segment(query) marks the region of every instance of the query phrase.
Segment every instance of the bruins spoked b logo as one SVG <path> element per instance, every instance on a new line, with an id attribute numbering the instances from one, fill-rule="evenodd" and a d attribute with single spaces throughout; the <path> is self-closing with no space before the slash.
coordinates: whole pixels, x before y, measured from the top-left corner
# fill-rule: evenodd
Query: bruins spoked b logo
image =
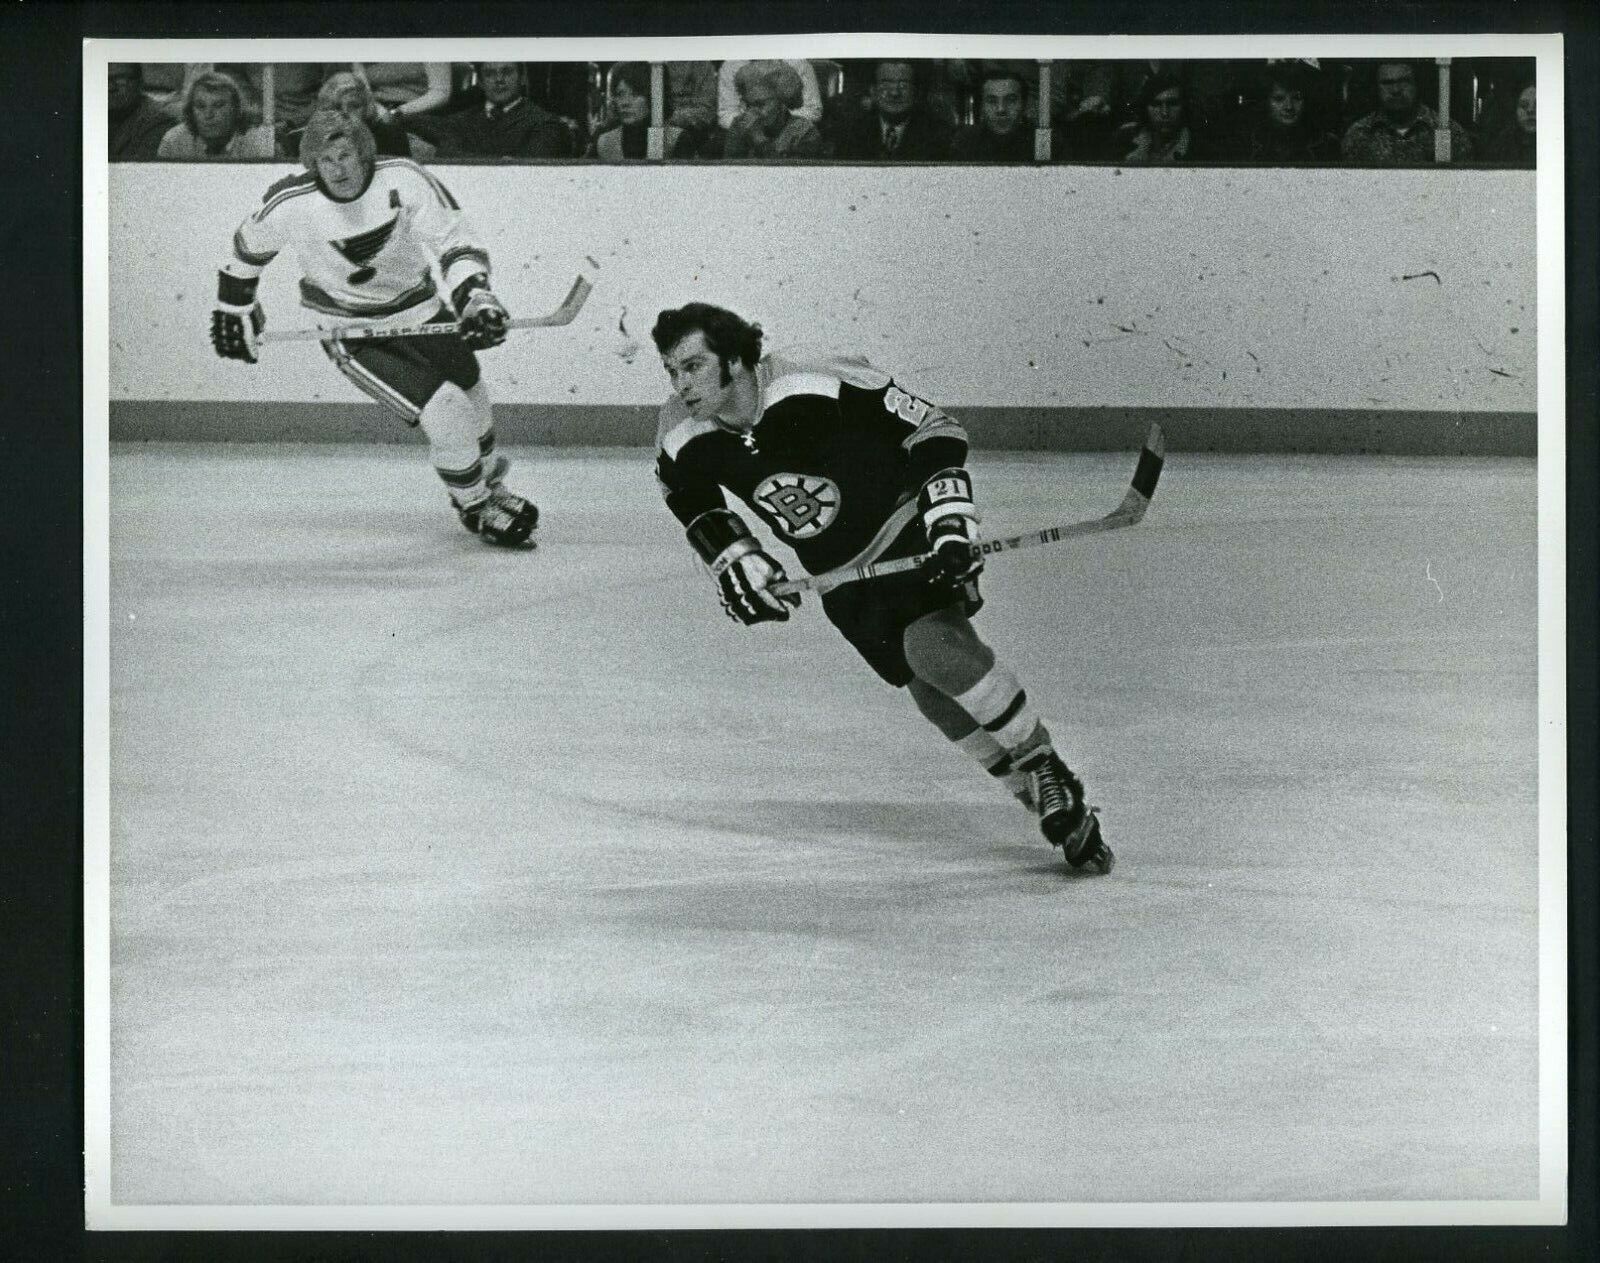
<path id="1" fill-rule="evenodd" d="M 837 485 L 823 477 L 789 473 L 777 473 L 763 480 L 753 491 L 752 498 L 772 515 L 786 534 L 793 538 L 802 539 L 813 537 L 828 527 L 837 515 L 841 496 Z"/>

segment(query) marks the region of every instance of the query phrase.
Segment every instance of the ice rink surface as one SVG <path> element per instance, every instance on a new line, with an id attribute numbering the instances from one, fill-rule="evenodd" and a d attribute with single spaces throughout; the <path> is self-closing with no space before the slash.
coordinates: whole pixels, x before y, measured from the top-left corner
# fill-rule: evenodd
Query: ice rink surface
<path id="1" fill-rule="evenodd" d="M 536 552 L 494 551 L 459 529 L 419 447 L 114 445 L 110 463 L 110 1060 L 112 1201 L 140 1205 L 1147 1202 L 1496 1200 L 1538 1196 L 1535 463 L 1523 460 L 1171 455 L 1152 511 L 1139 528 L 990 560 L 979 627 L 1020 676 L 1098 805 L 1119 865 L 1108 878 L 1070 875 L 1020 808 L 854 656 L 811 599 L 788 625 L 744 629 L 727 620 L 657 492 L 649 452 L 516 449 L 511 481 L 545 512 Z M 1124 491 L 1135 454 L 976 453 L 972 465 L 990 535 L 1109 512 Z"/>

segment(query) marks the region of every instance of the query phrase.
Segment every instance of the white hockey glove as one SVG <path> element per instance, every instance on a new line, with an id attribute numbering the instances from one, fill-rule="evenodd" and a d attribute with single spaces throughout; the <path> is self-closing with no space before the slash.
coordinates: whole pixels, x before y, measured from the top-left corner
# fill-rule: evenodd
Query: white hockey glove
<path id="1" fill-rule="evenodd" d="M 766 621 L 786 621 L 790 616 L 790 609 L 800 604 L 799 595 L 779 596 L 770 590 L 771 585 L 787 578 L 782 565 L 762 549 L 742 519 L 724 507 L 701 514 L 687 528 L 687 537 L 717 582 L 723 606 L 728 615 L 747 626 Z"/>
<path id="2" fill-rule="evenodd" d="M 265 315 L 259 303 L 239 306 L 219 302 L 211 314 L 211 340 L 218 356 L 253 363 L 258 363 L 257 339 L 265 327 Z"/>
<path id="3" fill-rule="evenodd" d="M 485 276 L 477 275 L 460 284 L 451 296 L 457 312 L 463 339 L 471 350 L 483 350 L 500 345 L 506 341 L 509 314 L 506 308 L 488 287 Z"/>
<path id="4" fill-rule="evenodd" d="M 918 504 L 931 554 L 922 569 L 930 584 L 956 592 L 970 586 L 970 597 L 976 600 L 976 581 L 983 568 L 983 556 L 978 547 L 978 513 L 974 505 L 971 478 L 963 468 L 953 467 L 942 470 L 927 481 L 918 493 Z"/>

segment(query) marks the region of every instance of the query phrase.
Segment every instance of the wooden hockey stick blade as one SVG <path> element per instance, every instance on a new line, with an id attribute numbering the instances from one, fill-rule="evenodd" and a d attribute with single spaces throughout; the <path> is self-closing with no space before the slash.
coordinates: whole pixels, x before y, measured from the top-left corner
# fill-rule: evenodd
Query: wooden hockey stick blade
<path id="1" fill-rule="evenodd" d="M 1164 464 L 1165 450 L 1164 435 L 1159 424 L 1152 424 L 1129 487 L 1117 509 L 1106 516 L 979 542 L 979 552 L 986 556 L 1012 550 L 1031 548 L 1089 535 L 1134 526 L 1142 520 L 1150 505 Z M 917 569 L 927 561 L 931 554 L 919 554 L 913 556 L 836 570 L 788 580 L 772 585 L 771 590 L 780 597 L 810 591 L 822 594 L 849 583 Z"/>
<path id="2" fill-rule="evenodd" d="M 512 329 L 565 326 L 572 323 L 582 310 L 593 287 L 592 281 L 586 276 L 580 274 L 574 281 L 566 297 L 556 309 L 547 315 L 508 320 L 507 328 Z"/>
<path id="3" fill-rule="evenodd" d="M 432 322 L 403 325 L 354 325 L 337 328 L 265 331 L 258 337 L 258 342 L 324 341 L 358 341 L 389 338 L 450 335 L 461 332 L 458 322 Z M 517 329 L 565 326 L 572 323 L 581 311 L 593 287 L 593 283 L 587 276 L 578 275 L 562 304 L 546 315 L 511 319 L 507 323 L 507 329 Z"/>

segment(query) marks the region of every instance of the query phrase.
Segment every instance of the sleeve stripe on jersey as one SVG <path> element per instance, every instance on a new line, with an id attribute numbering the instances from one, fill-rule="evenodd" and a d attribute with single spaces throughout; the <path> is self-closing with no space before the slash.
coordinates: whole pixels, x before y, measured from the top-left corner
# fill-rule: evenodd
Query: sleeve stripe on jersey
<path id="1" fill-rule="evenodd" d="M 913 446 L 924 441 L 937 438 L 951 438 L 966 442 L 968 436 L 963 426 L 948 415 L 935 408 L 919 427 L 905 440 L 903 447 L 909 450 Z"/>
<path id="2" fill-rule="evenodd" d="M 463 260 L 470 260 L 480 263 L 486 272 L 489 268 L 490 262 L 487 252 L 476 246 L 460 246 L 445 252 L 440 259 L 440 271 L 447 274 L 452 265 Z"/>
<path id="3" fill-rule="evenodd" d="M 244 243 L 242 233 L 236 229 L 233 239 L 233 249 L 235 257 L 241 262 L 254 267 L 266 267 L 276 256 L 277 252 L 258 253 L 249 250 Z"/>

